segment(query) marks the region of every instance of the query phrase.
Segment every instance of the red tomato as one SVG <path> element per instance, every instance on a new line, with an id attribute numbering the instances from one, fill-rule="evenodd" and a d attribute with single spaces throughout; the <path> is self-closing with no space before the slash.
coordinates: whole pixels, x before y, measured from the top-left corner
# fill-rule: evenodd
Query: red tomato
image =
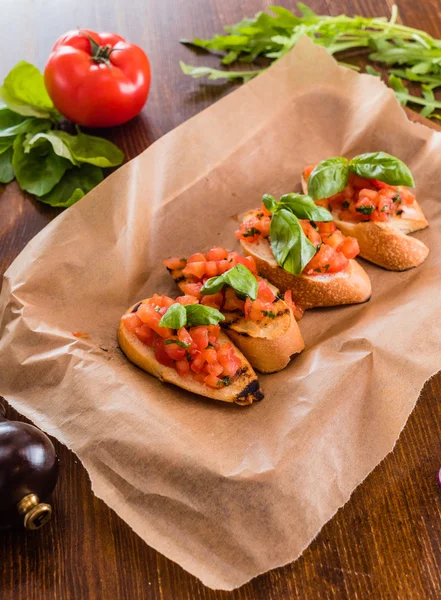
<path id="1" fill-rule="evenodd" d="M 187 305 L 198 304 L 198 300 L 199 299 L 194 296 L 190 295 L 183 295 L 185 296 L 181 296 L 176 299 L 176 302 L 182 305 Z"/>
<path id="2" fill-rule="evenodd" d="M 75 30 L 67 33 L 58 39 L 52 50 L 45 68 L 44 77 L 46 89 L 56 108 L 66 117 L 75 123 L 89 127 L 109 127 L 122 124 L 136 116 L 145 104 L 148 95 L 151 77 L 149 60 L 142 49 L 125 41 L 122 37 L 111 33 L 98 33 L 87 30 Z"/>
<path id="3" fill-rule="evenodd" d="M 183 269 L 186 265 L 186 260 L 181 258 L 175 257 L 171 257 L 171 258 L 164 260 L 163 263 L 168 269 L 172 270 Z"/>
<path id="4" fill-rule="evenodd" d="M 165 349 L 165 345 L 164 340 L 160 337 L 156 337 L 153 343 L 154 352 L 156 360 L 165 366 L 174 367 L 174 362 L 168 355 Z"/>
<path id="5" fill-rule="evenodd" d="M 199 351 L 204 350 L 208 345 L 208 330 L 206 326 L 200 326 L 192 328 L 191 335 L 194 341 L 197 345 Z"/>
<path id="6" fill-rule="evenodd" d="M 190 295 L 200 299 L 201 296 L 200 291 L 202 287 L 202 283 L 186 283 L 181 285 L 182 289 L 182 290 L 186 295 Z"/>
<path id="7" fill-rule="evenodd" d="M 334 221 L 329 221 L 331 222 L 318 222 L 316 223 L 318 227 L 319 233 L 323 235 L 326 234 L 331 234 L 336 230 L 336 226 Z"/>
<path id="8" fill-rule="evenodd" d="M 175 366 L 176 370 L 180 376 L 185 376 L 189 373 L 190 369 L 190 366 L 188 361 L 185 357 L 184 359 L 178 360 L 176 361 Z"/>
<path id="9" fill-rule="evenodd" d="M 228 251 L 223 248 L 219 247 L 214 246 L 216 247 L 211 248 L 207 254 L 206 256 L 206 260 L 209 261 L 218 261 L 222 260 L 227 259 L 228 255 Z"/>
<path id="10" fill-rule="evenodd" d="M 172 336 L 166 340 L 164 348 L 165 348 L 165 351 L 170 358 L 174 360 L 181 360 L 186 358 L 186 349 L 182 348 L 176 343 L 169 343 L 174 342 L 179 338 L 176 336 Z"/>
<path id="11" fill-rule="evenodd" d="M 185 275 L 193 275 L 199 279 L 201 279 L 205 273 L 207 261 L 203 261 L 193 262 L 189 262 L 182 272 Z"/>
<path id="12" fill-rule="evenodd" d="M 155 332 L 145 324 L 143 324 L 135 330 L 136 335 L 141 342 L 149 346 L 152 346 L 155 336 Z"/>
<path id="13" fill-rule="evenodd" d="M 338 249 L 338 250 L 344 254 L 347 259 L 352 259 L 359 254 L 360 249 L 359 248 L 358 240 L 354 238 L 350 237 L 346 237 Z"/>
<path id="14" fill-rule="evenodd" d="M 134 313 L 128 313 L 130 314 L 123 315 L 122 319 L 121 319 L 125 326 L 128 330 L 133 332 L 134 331 L 139 327 L 141 327 L 142 323 L 141 319 Z"/>

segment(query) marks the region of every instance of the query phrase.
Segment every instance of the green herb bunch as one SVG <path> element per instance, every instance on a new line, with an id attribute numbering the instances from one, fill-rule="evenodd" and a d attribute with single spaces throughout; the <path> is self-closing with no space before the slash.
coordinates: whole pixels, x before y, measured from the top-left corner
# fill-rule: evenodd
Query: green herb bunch
<path id="1" fill-rule="evenodd" d="M 8 183 L 15 178 L 22 189 L 36 196 L 41 201 L 52 206 L 67 207 L 78 201 L 89 191 L 104 179 L 102 168 L 116 167 L 124 161 L 124 155 L 114 144 L 102 138 L 84 134 L 77 127 L 77 134 L 73 135 L 59 129 L 62 117 L 55 108 L 46 90 L 43 77 L 36 67 L 22 60 L 8 74 L 0 90 L 0 98 L 4 104 L 0 108 L 0 183 Z"/>
<path id="2" fill-rule="evenodd" d="M 434 89 L 441 86 L 441 41 L 420 30 L 405 26 L 397 23 L 398 11 L 393 5 L 391 18 L 381 17 L 374 18 L 319 15 L 303 3 L 298 3 L 299 16 L 279 5 L 270 8 L 274 16 L 261 11 L 252 19 L 247 18 L 234 25 L 224 27 L 226 35 L 215 35 L 210 39 L 180 40 L 184 43 L 224 55 L 221 62 L 225 66 L 236 62 L 251 63 L 262 57 L 272 60 L 278 60 L 291 50 L 303 35 L 310 37 L 315 43 L 321 45 L 332 55 L 351 52 L 351 57 L 356 53 L 367 53 L 370 60 L 388 68 L 389 82 L 401 104 L 406 105 L 410 103 L 422 107 L 421 115 L 432 118 L 441 118 L 434 110 L 441 108 L 441 103 L 435 99 Z M 265 70 L 265 68 L 249 70 L 223 70 L 200 66 L 193 66 L 180 62 L 183 72 L 196 78 L 206 76 L 210 79 L 241 80 L 245 82 Z M 403 83 L 403 79 L 421 84 L 422 96 L 412 95 Z M 372 75 L 382 75 L 369 64 L 365 71 Z M 339 61 L 344 66 L 359 70 L 356 66 Z"/>

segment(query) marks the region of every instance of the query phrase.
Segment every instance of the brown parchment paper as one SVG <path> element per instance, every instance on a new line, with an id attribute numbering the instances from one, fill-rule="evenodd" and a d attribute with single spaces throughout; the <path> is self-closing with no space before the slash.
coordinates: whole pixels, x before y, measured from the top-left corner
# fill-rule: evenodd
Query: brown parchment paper
<path id="1" fill-rule="evenodd" d="M 321 49 L 304 38 L 292 52 L 266 72 L 168 134 L 54 220 L 32 240 L 5 274 L 0 304 L 0 393 L 18 410 L 74 451 L 89 471 L 94 491 L 148 543 L 213 588 L 232 589 L 263 572 L 296 559 L 367 474 L 391 451 L 414 406 L 423 383 L 441 367 L 441 260 L 439 251 L 441 219 L 441 135 L 409 121 L 389 90 L 376 78 L 341 68 Z M 415 176 L 420 201 L 431 227 L 416 235 L 432 249 L 426 264 L 405 273 L 391 273 L 363 262 L 373 282 L 373 295 L 369 304 L 308 312 L 300 323 L 308 348 L 281 373 L 260 377 L 266 394 L 265 401 L 247 408 L 216 404 L 163 384 L 129 364 L 117 348 L 116 329 L 120 316 L 130 304 L 158 290 L 178 294 L 160 262 L 164 257 L 191 253 L 218 244 L 236 248 L 234 215 L 258 205 L 264 191 L 277 195 L 298 189 L 302 166 L 335 155 L 379 150 L 390 152 L 408 163 Z M 75 339 L 71 331 L 88 331 L 91 339 Z"/>

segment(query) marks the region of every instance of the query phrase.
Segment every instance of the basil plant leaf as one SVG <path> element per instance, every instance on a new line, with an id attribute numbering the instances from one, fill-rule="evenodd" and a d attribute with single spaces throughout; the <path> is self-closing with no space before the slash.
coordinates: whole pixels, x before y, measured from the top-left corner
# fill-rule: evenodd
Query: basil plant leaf
<path id="1" fill-rule="evenodd" d="M 256 301 L 258 289 L 258 284 L 255 277 L 248 268 L 241 264 L 238 264 L 231 269 L 218 276 L 213 277 L 207 280 L 199 292 L 204 295 L 209 295 L 218 293 L 224 286 L 228 285 L 241 295 L 245 295 Z"/>
<path id="2" fill-rule="evenodd" d="M 414 187 L 414 181 L 411 173 L 408 167 L 399 159 L 384 152 L 376 152 L 374 153 L 367 153 L 354 157 L 350 162 L 350 167 L 352 171 L 361 177 L 371 179 L 376 179 L 390 185 L 401 185 Z"/>
<path id="3" fill-rule="evenodd" d="M 103 180 L 103 174 L 101 169 L 92 165 L 84 164 L 79 167 L 75 167 L 66 171 L 61 179 L 50 192 L 39 197 L 39 200 L 54 207 L 61 207 L 65 208 L 73 205 Z"/>
<path id="4" fill-rule="evenodd" d="M 56 184 L 60 181 L 65 172 L 71 165 L 67 160 L 59 156 L 53 151 L 52 146 L 48 143 L 39 146 L 26 153 L 24 149 L 24 135 L 20 135 L 14 140 L 12 163 L 17 180 L 22 189 L 30 193 L 40 196 L 46 194 L 53 189 Z"/>
<path id="5" fill-rule="evenodd" d="M 71 135 L 66 132 L 61 131 L 57 131 L 52 133 L 60 138 L 70 152 L 73 159 L 76 163 L 87 163 L 104 168 L 119 166 L 124 160 L 124 154 L 116 145 L 105 139 L 98 137 L 85 134 L 80 132 L 76 135 Z"/>
<path id="6" fill-rule="evenodd" d="M 269 212 L 274 213 L 277 208 L 278 204 L 273 196 L 269 194 L 264 194 L 262 200 L 265 207 Z"/>
<path id="7" fill-rule="evenodd" d="M 274 214 L 271 220 L 270 232 L 271 248 L 274 256 L 279 266 L 291 273 L 297 275 L 301 274 L 304 268 L 316 253 L 317 249 L 307 238 L 296 216 L 291 212 L 285 209 L 281 209 Z"/>
<path id="8" fill-rule="evenodd" d="M 285 208 L 291 211 L 297 218 L 320 222 L 328 222 L 333 220 L 332 214 L 323 207 L 316 205 L 310 196 L 292 193 L 286 194 L 281 197 L 279 203 L 280 208 Z"/>
<path id="9" fill-rule="evenodd" d="M 38 146 L 44 145 L 48 142 L 52 145 L 53 151 L 59 156 L 68 160 L 73 164 L 77 164 L 70 151 L 68 146 L 64 142 L 58 135 L 56 131 L 52 132 L 41 132 L 34 135 L 27 135 L 24 141 L 24 149 L 25 153 L 29 153 L 32 148 L 36 148 Z"/>
<path id="10" fill-rule="evenodd" d="M 308 195 L 314 200 L 330 197 L 344 189 L 348 183 L 349 173 L 349 161 L 343 157 L 335 157 L 320 162 L 313 170 L 308 180 Z"/>
<path id="11" fill-rule="evenodd" d="M 170 306 L 162 317 L 159 322 L 159 326 L 164 327 L 168 327 L 174 329 L 178 329 L 186 325 L 187 321 L 187 315 L 185 307 L 179 303 L 175 303 Z"/>
<path id="12" fill-rule="evenodd" d="M 12 146 L 4 152 L 0 153 L 0 183 L 8 183 L 13 180 L 15 176 L 14 169 L 12 163 L 12 159 L 13 151 Z"/>
<path id="13" fill-rule="evenodd" d="M 12 111 L 7 106 L 2 106 L 0 109 L 0 143 L 5 138 L 11 138 L 10 146 L 12 146 L 13 138 L 17 135 L 24 133 L 31 133 L 45 130 L 50 128 L 51 123 L 49 120 L 25 117 Z"/>
<path id="14" fill-rule="evenodd" d="M 185 307 L 187 318 L 187 326 L 208 325 L 215 325 L 225 320 L 224 315 L 216 309 L 200 304 L 194 304 L 190 305 L 186 305 Z"/>
<path id="15" fill-rule="evenodd" d="M 56 118 L 60 115 L 56 110 L 47 92 L 44 82 L 43 76 L 36 67 L 25 61 L 20 61 L 9 73 L 6 77 L 0 90 L 0 97 L 3 101 L 13 112 L 26 116 L 31 116 L 46 119 Z"/>

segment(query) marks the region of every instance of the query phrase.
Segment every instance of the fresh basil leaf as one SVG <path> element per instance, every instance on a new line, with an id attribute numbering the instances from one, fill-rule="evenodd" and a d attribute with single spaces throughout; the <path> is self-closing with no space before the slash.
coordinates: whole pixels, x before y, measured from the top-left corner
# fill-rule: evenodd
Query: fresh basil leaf
<path id="1" fill-rule="evenodd" d="M 170 306 L 162 317 L 159 322 L 159 326 L 164 327 L 168 327 L 174 329 L 178 329 L 186 325 L 187 319 L 186 307 L 178 303 L 175 303 Z"/>
<path id="2" fill-rule="evenodd" d="M 15 176 L 14 169 L 12 165 L 12 160 L 13 150 L 11 146 L 10 148 L 0 154 L 0 183 L 8 183 L 13 180 Z"/>
<path id="3" fill-rule="evenodd" d="M 355 210 L 361 214 L 365 215 L 369 215 L 372 214 L 375 209 L 376 208 L 372 205 L 364 205 L 357 207 Z"/>
<path id="4" fill-rule="evenodd" d="M 12 162 L 17 180 L 22 189 L 38 196 L 46 194 L 53 189 L 55 185 L 59 182 L 66 170 L 72 165 L 65 159 L 56 155 L 49 143 L 37 147 L 26 153 L 24 150 L 24 135 L 20 135 L 14 140 Z"/>
<path id="5" fill-rule="evenodd" d="M 44 82 L 43 76 L 36 67 L 25 61 L 20 61 L 9 73 L 6 77 L 0 90 L 0 97 L 9 108 L 16 113 L 26 116 L 31 116 L 46 119 L 56 118 L 60 116 L 56 110 L 47 92 Z"/>
<path id="6" fill-rule="evenodd" d="M 278 204 L 273 196 L 269 194 L 264 194 L 262 200 L 265 207 L 268 211 L 272 213 L 273 211 L 274 213 L 277 208 Z"/>
<path id="7" fill-rule="evenodd" d="M 281 209 L 276 212 L 271 219 L 270 236 L 272 252 L 278 264 L 287 271 L 296 275 L 301 274 L 304 268 L 316 253 L 317 249 L 308 239 L 305 235 L 301 226 L 296 216 L 291 212 L 285 209 Z"/>
<path id="8" fill-rule="evenodd" d="M 65 142 L 56 134 L 60 132 L 53 131 L 45 133 L 45 132 L 36 133 L 35 135 L 28 134 L 24 141 L 24 149 L 25 153 L 29 153 L 31 149 L 41 145 L 45 145 L 48 141 L 52 146 L 53 150 L 57 155 L 66 159 L 75 165 L 77 164 Z"/>
<path id="9" fill-rule="evenodd" d="M 350 162 L 350 167 L 352 171 L 361 177 L 371 179 L 376 179 L 390 185 L 401 185 L 414 187 L 414 181 L 411 173 L 408 167 L 399 159 L 384 152 L 376 152 L 374 153 L 367 153 L 354 157 Z"/>
<path id="10" fill-rule="evenodd" d="M 28 118 L 14 112 L 5 106 L 1 106 L 0 109 L 0 141 L 4 138 L 12 138 L 20 134 L 41 131 L 49 128 L 52 123 L 48 120 L 33 118 Z"/>
<path id="11" fill-rule="evenodd" d="M 297 218 L 310 220 L 320 222 L 328 222 L 333 220 L 332 214 L 323 207 L 316 205 L 310 196 L 292 193 L 283 195 L 280 199 L 278 206 L 289 209 Z"/>
<path id="12" fill-rule="evenodd" d="M 101 169 L 92 165 L 84 164 L 79 167 L 75 167 L 66 171 L 61 179 L 53 188 L 50 192 L 39 197 L 40 201 L 55 207 L 69 207 L 85 196 L 86 194 L 103 180 L 103 174 Z"/>
<path id="13" fill-rule="evenodd" d="M 61 131 L 51 132 L 61 139 L 63 143 L 67 146 L 74 160 L 79 163 L 87 163 L 104 168 L 119 166 L 124 160 L 124 154 L 116 145 L 105 139 L 80 132 L 76 135 L 71 135 L 66 132 Z"/>
<path id="14" fill-rule="evenodd" d="M 335 157 L 320 162 L 313 170 L 308 180 L 308 195 L 314 200 L 330 197 L 344 189 L 348 183 L 349 173 L 349 161 L 343 157 Z"/>
<path id="15" fill-rule="evenodd" d="M 3 137 L 5 138 L 0 137 L 0 154 L 1 154 L 12 148 L 15 138 L 16 137 Z"/>
<path id="16" fill-rule="evenodd" d="M 185 307 L 187 319 L 187 326 L 210 325 L 215 325 L 225 320 L 224 315 L 216 309 L 200 304 L 194 304 L 190 305 L 186 305 Z"/>
<path id="17" fill-rule="evenodd" d="M 257 281 L 255 277 L 248 268 L 241 264 L 238 264 L 231 269 L 218 276 L 213 277 L 207 280 L 199 292 L 204 295 L 210 295 L 218 293 L 227 284 L 240 294 L 250 297 L 252 300 L 256 300 L 257 296 L 258 286 Z"/>

